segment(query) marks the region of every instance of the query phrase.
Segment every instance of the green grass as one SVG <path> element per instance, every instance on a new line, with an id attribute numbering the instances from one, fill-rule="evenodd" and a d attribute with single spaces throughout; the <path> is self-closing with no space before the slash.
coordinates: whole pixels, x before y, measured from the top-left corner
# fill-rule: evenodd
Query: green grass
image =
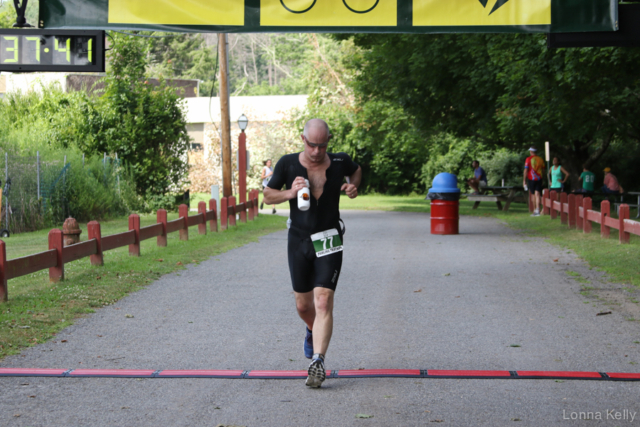
<path id="1" fill-rule="evenodd" d="M 194 193 L 190 194 L 190 209 L 196 209 L 197 211 L 199 201 L 203 201 L 207 204 L 207 209 L 209 209 L 208 203 L 211 198 L 211 194 L 209 193 Z"/>
<path id="2" fill-rule="evenodd" d="M 189 228 L 189 241 L 180 241 L 178 232 L 169 234 L 167 248 L 156 247 L 156 239 L 149 239 L 141 242 L 141 257 L 128 256 L 128 247 L 123 247 L 104 253 L 104 267 L 91 267 L 88 257 L 65 265 L 65 280 L 56 284 L 49 283 L 48 270 L 43 270 L 30 275 L 10 280 L 8 286 L 9 302 L 0 304 L 0 358 L 17 353 L 23 348 L 43 342 L 54 336 L 57 332 L 73 323 L 74 319 L 92 312 L 97 308 L 109 305 L 123 297 L 151 283 L 163 275 L 183 269 L 186 264 L 197 263 L 229 250 L 257 240 L 259 236 L 285 228 L 285 217 L 261 215 L 258 220 L 244 224 L 239 222 L 237 227 L 223 232 L 198 235 L 196 226 Z M 47 231 L 14 235 L 5 240 L 9 259 L 47 250 Z M 128 222 L 126 218 L 101 223 L 102 235 L 108 235 L 128 230 Z M 155 216 L 141 216 L 141 226 L 155 223 Z M 86 224 L 81 224 L 82 240 L 86 240 Z M 177 218 L 177 214 L 169 214 L 169 220 Z"/>

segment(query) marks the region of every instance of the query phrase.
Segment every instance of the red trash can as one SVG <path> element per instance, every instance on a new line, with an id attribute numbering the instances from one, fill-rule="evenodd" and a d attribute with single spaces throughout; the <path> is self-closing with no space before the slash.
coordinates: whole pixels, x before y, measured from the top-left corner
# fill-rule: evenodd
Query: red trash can
<path id="1" fill-rule="evenodd" d="M 459 206 L 460 190 L 457 185 L 457 177 L 449 173 L 440 173 L 433 179 L 433 186 L 428 192 L 427 198 L 431 200 L 431 234 L 449 235 L 454 234 L 459 234 Z"/>
<path id="2" fill-rule="evenodd" d="M 454 234 L 459 234 L 459 201 L 435 200 L 431 200 L 431 234 L 449 235 Z"/>

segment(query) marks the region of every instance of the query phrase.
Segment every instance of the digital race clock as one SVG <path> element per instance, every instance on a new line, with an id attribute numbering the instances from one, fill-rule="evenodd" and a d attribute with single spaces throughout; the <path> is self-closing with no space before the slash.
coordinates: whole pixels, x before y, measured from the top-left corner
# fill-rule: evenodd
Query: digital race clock
<path id="1" fill-rule="evenodd" d="M 49 71 L 72 72 L 105 72 L 105 31 L 63 30 L 9 29 L 0 29 L 0 71 Z"/>

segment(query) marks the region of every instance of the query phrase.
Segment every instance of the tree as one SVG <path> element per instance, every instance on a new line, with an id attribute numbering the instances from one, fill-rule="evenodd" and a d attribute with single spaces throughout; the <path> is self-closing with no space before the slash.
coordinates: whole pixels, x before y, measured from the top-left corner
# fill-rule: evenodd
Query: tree
<path id="1" fill-rule="evenodd" d="M 381 99 L 362 100 L 355 96 L 351 84 L 357 72 L 352 62 L 361 55 L 360 49 L 356 48 L 351 40 L 336 41 L 329 38 L 308 35 L 309 39 L 314 49 L 308 61 L 309 66 L 304 77 L 311 89 L 306 111 L 298 118 L 297 125 L 300 132 L 306 120 L 313 117 L 322 118 L 329 124 L 333 137 L 330 145 L 333 152 L 342 151 L 346 152 L 361 166 L 363 173 L 363 183 L 360 190 L 397 194 L 408 193 L 421 190 L 421 168 L 426 159 L 429 145 L 427 140 L 415 129 L 413 116 L 396 103 Z"/>
<path id="2" fill-rule="evenodd" d="M 178 190 L 181 182 L 186 175 L 188 165 L 186 155 L 189 145 L 184 113 L 174 89 L 161 80 L 160 86 L 154 87 L 145 81 L 147 63 L 148 39 L 115 34 L 113 48 L 110 52 L 110 69 L 105 78 L 105 91 L 94 106 L 88 103 L 83 114 L 84 119 L 80 133 L 87 138 L 75 142 L 86 153 L 116 153 L 133 170 L 139 194 L 150 196 L 159 195 Z"/>
<path id="3" fill-rule="evenodd" d="M 593 167 L 612 144 L 628 144 L 634 150 L 640 140 L 640 129 L 635 118 L 639 112 L 640 81 L 635 70 L 640 54 L 637 50 L 619 48 L 547 49 L 543 35 L 354 35 L 356 44 L 366 49 L 357 66 L 360 71 L 354 85 L 357 94 L 365 99 L 379 99 L 397 103 L 415 118 L 417 127 L 426 132 L 450 132 L 459 137 L 471 138 L 488 146 L 524 149 L 529 144 L 541 145 L 549 140 L 556 153 L 561 155 L 563 163 L 572 176 L 572 186 L 578 186 L 577 177 L 584 166 Z"/>
<path id="4" fill-rule="evenodd" d="M 579 187 L 578 178 L 584 166 L 592 169 L 613 144 L 624 144 L 632 151 L 640 143 L 640 125 L 637 118 L 640 113 L 640 79 L 637 74 L 640 53 L 637 49 L 621 48 L 547 49 L 542 36 L 512 36 L 501 38 L 489 47 L 489 52 L 495 64 L 502 70 L 496 77 L 505 89 L 499 98 L 496 120 L 502 134 L 523 142 L 532 141 L 542 145 L 543 141 L 550 141 L 553 152 L 561 157 L 562 163 L 571 174 L 573 188 Z"/>

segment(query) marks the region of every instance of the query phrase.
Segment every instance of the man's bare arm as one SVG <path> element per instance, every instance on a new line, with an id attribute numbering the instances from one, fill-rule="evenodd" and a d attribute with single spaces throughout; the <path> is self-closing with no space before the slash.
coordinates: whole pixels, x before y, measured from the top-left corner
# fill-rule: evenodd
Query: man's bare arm
<path id="1" fill-rule="evenodd" d="M 361 183 L 362 171 L 360 167 L 352 174 L 348 178 L 348 183 L 343 184 L 340 191 L 345 191 L 348 197 L 352 199 L 357 197 L 357 189 Z"/>
<path id="2" fill-rule="evenodd" d="M 277 190 L 269 187 L 265 187 L 263 194 L 263 202 L 270 205 L 273 204 L 279 204 L 290 200 L 296 197 L 299 190 L 305 187 L 305 177 L 296 177 L 292 184 L 292 188 L 287 190 Z"/>
<path id="3" fill-rule="evenodd" d="M 350 177 L 349 175 L 349 180 L 350 184 L 352 184 L 357 187 L 360 185 L 362 176 L 362 171 L 360 166 L 358 166 L 358 168 Z"/>

